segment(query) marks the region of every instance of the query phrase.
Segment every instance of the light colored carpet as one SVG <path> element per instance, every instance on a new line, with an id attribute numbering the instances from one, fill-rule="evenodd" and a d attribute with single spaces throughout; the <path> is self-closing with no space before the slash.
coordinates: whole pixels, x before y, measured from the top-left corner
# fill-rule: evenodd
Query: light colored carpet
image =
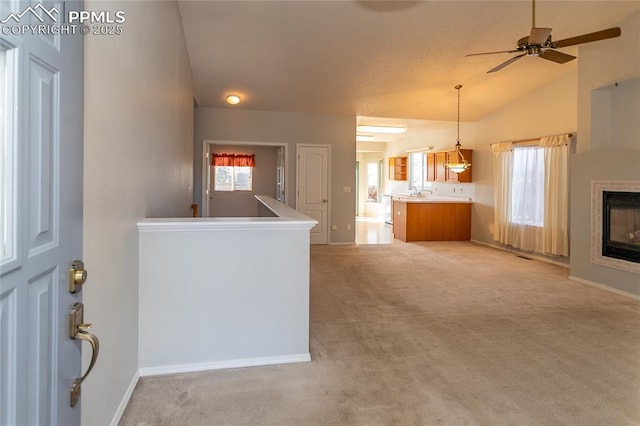
<path id="1" fill-rule="evenodd" d="M 640 425 L 640 302 L 568 280 L 567 269 L 466 242 L 439 242 L 435 243 L 396 243 L 384 246 L 313 246 L 311 257 L 311 363 L 307 363 L 141 378 L 120 425 L 350 425 Z"/>

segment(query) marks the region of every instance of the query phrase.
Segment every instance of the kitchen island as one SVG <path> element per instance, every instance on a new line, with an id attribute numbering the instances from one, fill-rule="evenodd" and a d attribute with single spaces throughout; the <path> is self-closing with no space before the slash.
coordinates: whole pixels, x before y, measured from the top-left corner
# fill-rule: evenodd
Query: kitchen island
<path id="1" fill-rule="evenodd" d="M 395 238 L 406 242 L 417 241 L 470 241 L 471 227 L 471 208 L 472 204 L 471 199 L 441 196 L 393 196 L 392 200 L 393 210 L 393 232 Z"/>

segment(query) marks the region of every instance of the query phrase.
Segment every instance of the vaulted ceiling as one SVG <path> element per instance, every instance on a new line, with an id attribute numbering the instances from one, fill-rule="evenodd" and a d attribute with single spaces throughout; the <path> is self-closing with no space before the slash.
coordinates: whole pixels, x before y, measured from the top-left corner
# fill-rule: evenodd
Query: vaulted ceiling
<path id="1" fill-rule="evenodd" d="M 500 54 L 465 58 L 466 53 L 513 49 L 518 39 L 528 34 L 532 25 L 531 1 L 517 1 L 201 1 L 179 2 L 193 74 L 197 101 L 203 107 L 223 107 L 225 94 L 235 93 L 244 98 L 240 108 L 277 111 L 343 114 L 426 120 L 456 120 L 456 84 L 462 84 L 462 121 L 476 121 L 577 66 L 579 59 L 562 65 L 534 57 L 526 57 L 496 73 L 485 72 L 514 55 Z M 536 6 L 536 27 L 552 27 L 553 40 L 558 40 L 615 26 L 623 19 L 640 8 L 639 1 L 537 1 Z M 616 38 L 595 42 L 604 46 L 616 43 Z M 577 55 L 577 47 L 561 49 L 566 53 Z M 630 52 L 637 60 L 639 52 Z"/>

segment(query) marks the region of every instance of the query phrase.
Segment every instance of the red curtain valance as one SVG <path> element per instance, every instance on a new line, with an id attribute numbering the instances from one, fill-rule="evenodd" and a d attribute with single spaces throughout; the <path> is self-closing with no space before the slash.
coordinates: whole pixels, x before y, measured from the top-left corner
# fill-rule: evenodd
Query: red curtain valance
<path id="1" fill-rule="evenodd" d="M 255 155 L 253 154 L 250 155 L 246 154 L 226 154 L 213 154 L 212 165 L 215 166 L 226 166 L 249 167 L 255 167 Z"/>

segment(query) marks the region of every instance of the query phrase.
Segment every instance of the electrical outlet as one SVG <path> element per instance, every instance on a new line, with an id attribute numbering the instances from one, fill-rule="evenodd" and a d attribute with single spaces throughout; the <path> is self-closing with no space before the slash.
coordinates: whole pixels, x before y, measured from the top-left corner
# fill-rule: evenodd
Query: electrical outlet
<path id="1" fill-rule="evenodd" d="M 351 228 L 351 224 L 347 224 L 346 227 L 346 231 L 351 231 L 352 227 Z"/>
<path id="2" fill-rule="evenodd" d="M 332 225 L 331 228 L 332 231 L 336 231 L 338 230 L 338 226 L 336 225 Z"/>

